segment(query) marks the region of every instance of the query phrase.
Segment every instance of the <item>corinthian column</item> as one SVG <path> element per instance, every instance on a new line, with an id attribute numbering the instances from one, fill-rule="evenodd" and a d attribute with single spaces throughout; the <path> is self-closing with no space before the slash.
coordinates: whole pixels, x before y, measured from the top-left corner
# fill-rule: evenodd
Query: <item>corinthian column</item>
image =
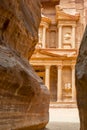
<path id="1" fill-rule="evenodd" d="M 75 26 L 72 26 L 72 48 L 75 48 Z"/>
<path id="2" fill-rule="evenodd" d="M 58 102 L 62 101 L 62 66 L 58 66 L 58 72 L 57 85 L 57 100 Z"/>
<path id="3" fill-rule="evenodd" d="M 73 64 L 72 69 L 72 101 L 76 101 L 76 94 L 75 81 L 75 66 Z"/>
<path id="4" fill-rule="evenodd" d="M 50 66 L 48 64 L 45 68 L 45 85 L 46 85 L 49 90 L 50 88 Z"/>
<path id="5" fill-rule="evenodd" d="M 60 24 L 58 27 L 59 34 L 58 32 L 58 48 L 60 48 L 61 50 L 62 46 L 62 26 Z"/>
<path id="6" fill-rule="evenodd" d="M 47 27 L 43 26 L 43 33 L 42 44 L 42 48 L 45 48 L 46 46 L 46 28 Z"/>

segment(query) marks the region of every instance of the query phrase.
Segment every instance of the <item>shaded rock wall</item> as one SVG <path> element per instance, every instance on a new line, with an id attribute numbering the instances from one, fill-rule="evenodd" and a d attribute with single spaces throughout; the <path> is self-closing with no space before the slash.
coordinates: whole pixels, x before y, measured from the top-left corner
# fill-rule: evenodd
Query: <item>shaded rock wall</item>
<path id="1" fill-rule="evenodd" d="M 87 26 L 81 43 L 81 44 L 78 57 L 77 59 L 76 68 L 76 74 L 75 72 L 76 78 L 76 82 L 77 98 L 77 104 L 79 109 L 80 121 L 80 130 L 86 130 L 87 128 Z"/>
<path id="2" fill-rule="evenodd" d="M 30 0 L 32 1 L 26 0 L 0 0 L 0 130 L 17 130 L 22 129 L 26 130 L 26 129 L 30 130 L 34 129 L 36 130 L 44 128 L 47 123 L 49 119 L 49 115 L 48 111 L 49 105 L 49 93 L 47 89 L 44 85 L 42 81 L 36 74 L 29 64 L 28 60 L 32 54 L 36 43 L 38 38 L 37 35 L 38 28 L 40 21 L 40 1 L 38 0 Z"/>
<path id="3" fill-rule="evenodd" d="M 39 25 L 40 19 L 40 2 L 41 1 L 37 0 L 37 2 L 33 2 L 33 0 L 29 1 L 30 0 L 0 0 L 0 37 L 8 44 L 15 49 L 23 56 L 28 58 L 29 57 L 30 57 L 34 49 L 34 47 L 37 41 L 37 33 Z"/>

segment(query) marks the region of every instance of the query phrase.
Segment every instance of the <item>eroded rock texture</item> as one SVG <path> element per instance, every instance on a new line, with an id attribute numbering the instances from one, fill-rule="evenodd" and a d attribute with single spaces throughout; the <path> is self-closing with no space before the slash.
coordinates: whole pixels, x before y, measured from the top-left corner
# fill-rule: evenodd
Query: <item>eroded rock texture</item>
<path id="1" fill-rule="evenodd" d="M 31 1 L 27 0 L 0 0 L 0 35 L 5 42 L 18 51 L 21 55 L 27 57 L 28 59 L 31 55 L 34 49 L 34 47 L 37 41 L 37 33 L 39 25 L 40 19 L 40 0 L 36 0 L 36 2 L 35 2 L 32 0 Z"/>
<path id="2" fill-rule="evenodd" d="M 0 130 L 17 130 L 21 129 L 26 130 L 26 129 L 30 130 L 34 129 L 36 130 L 44 128 L 48 121 L 48 116 L 49 98 L 49 94 L 47 89 L 44 85 L 42 81 L 34 72 L 34 71 L 31 67 L 28 62 L 28 60 L 32 54 L 36 43 L 38 38 L 37 39 L 37 34 L 38 28 L 40 21 L 40 0 L 0 0 Z"/>
<path id="3" fill-rule="evenodd" d="M 76 81 L 77 97 L 77 102 L 79 110 L 80 118 L 80 130 L 86 130 L 87 128 L 87 26 L 81 43 L 81 44 L 78 57 L 77 59 L 76 68 Z"/>

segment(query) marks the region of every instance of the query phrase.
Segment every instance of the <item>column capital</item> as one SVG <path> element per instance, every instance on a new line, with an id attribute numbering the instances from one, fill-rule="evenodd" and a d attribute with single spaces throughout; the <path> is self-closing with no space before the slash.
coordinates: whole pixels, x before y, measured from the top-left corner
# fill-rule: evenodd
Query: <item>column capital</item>
<path id="1" fill-rule="evenodd" d="M 63 26 L 64 25 L 58 24 L 57 26 L 58 28 Z"/>
<path id="2" fill-rule="evenodd" d="M 44 25 L 43 28 L 47 29 L 49 27 L 46 25 Z"/>
<path id="3" fill-rule="evenodd" d="M 45 65 L 46 68 L 50 69 L 51 65 Z"/>
<path id="4" fill-rule="evenodd" d="M 71 68 L 74 69 L 75 69 L 75 65 L 71 65 Z"/>
<path id="5" fill-rule="evenodd" d="M 46 22 L 42 22 L 41 20 L 40 26 L 42 26 L 44 28 L 48 28 L 49 26 Z"/>
<path id="6" fill-rule="evenodd" d="M 45 26 L 43 26 L 43 29 L 46 30 L 48 28 Z"/>
<path id="7" fill-rule="evenodd" d="M 76 28 L 76 25 L 72 25 L 73 28 Z"/>
<path id="8" fill-rule="evenodd" d="M 58 69 L 62 69 L 64 67 L 61 65 L 57 65 Z"/>

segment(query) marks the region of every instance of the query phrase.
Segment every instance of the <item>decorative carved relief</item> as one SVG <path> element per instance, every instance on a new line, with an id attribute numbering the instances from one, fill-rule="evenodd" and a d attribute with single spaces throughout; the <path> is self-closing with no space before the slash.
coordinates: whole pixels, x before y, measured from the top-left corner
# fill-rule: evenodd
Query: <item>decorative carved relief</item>
<path id="1" fill-rule="evenodd" d="M 72 79 L 71 81 L 72 76 L 71 73 L 72 75 L 71 68 L 68 67 L 70 66 L 66 66 L 64 67 L 63 68 L 63 78 L 62 76 L 63 84 L 63 99 L 68 101 L 71 100 L 72 92 L 72 85 L 71 83 Z M 67 75 L 67 76 L 66 77 L 66 75 Z"/>
<path id="2" fill-rule="evenodd" d="M 63 39 L 62 37 L 63 41 L 63 48 L 71 48 L 71 44 L 72 40 L 71 42 L 72 36 L 72 27 L 68 26 L 64 27 L 63 28 L 63 34 L 62 35 Z"/>
<path id="3" fill-rule="evenodd" d="M 66 41 L 66 42 L 70 40 L 71 38 L 71 34 L 72 33 L 68 32 L 64 35 L 64 41 Z"/>

